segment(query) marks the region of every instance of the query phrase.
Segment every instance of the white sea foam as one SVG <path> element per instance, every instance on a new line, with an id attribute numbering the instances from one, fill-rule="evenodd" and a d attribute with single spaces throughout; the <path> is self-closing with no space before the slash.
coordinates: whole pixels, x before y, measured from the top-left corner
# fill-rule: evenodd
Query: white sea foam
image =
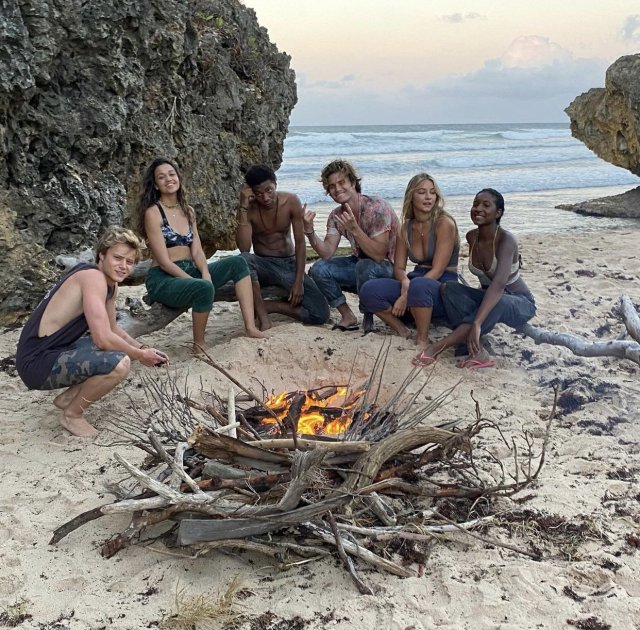
<path id="1" fill-rule="evenodd" d="M 363 190 L 393 200 L 401 199 L 408 180 L 416 173 L 426 171 L 434 176 L 447 196 L 472 195 L 481 188 L 490 186 L 511 194 L 600 187 L 640 186 L 640 179 L 625 169 L 618 168 L 598 158 L 570 134 L 568 124 L 522 124 L 494 125 L 439 125 L 324 127 L 293 127 L 285 141 L 284 160 L 278 174 L 280 188 L 296 192 L 307 204 L 321 203 L 327 199 L 319 181 L 321 166 L 338 157 L 348 159 L 355 165 L 363 179 Z"/>

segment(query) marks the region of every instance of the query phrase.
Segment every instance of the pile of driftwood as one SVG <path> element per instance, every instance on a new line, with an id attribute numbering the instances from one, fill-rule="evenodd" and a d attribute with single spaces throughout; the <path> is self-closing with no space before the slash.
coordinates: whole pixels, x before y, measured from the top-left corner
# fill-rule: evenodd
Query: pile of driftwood
<path id="1" fill-rule="evenodd" d="M 200 402 L 179 390 L 178 381 L 167 369 L 161 379 L 147 376 L 143 382 L 144 402 L 131 400 L 132 418 L 112 421 L 119 436 L 114 443 L 135 444 L 148 454 L 143 466 L 135 466 L 116 452 L 114 457 L 128 473 L 135 486 L 120 490 L 118 500 L 80 515 L 57 529 L 51 541 L 53 545 L 83 524 L 107 514 L 129 513 L 133 516 L 126 530 L 102 544 L 102 555 L 109 557 L 131 544 L 156 540 L 159 536 L 155 526 L 164 524 L 161 535 L 167 545 L 187 546 L 198 555 L 214 549 L 237 548 L 261 552 L 286 562 L 293 556 L 318 559 L 336 551 L 361 593 L 371 592 L 358 573 L 353 558 L 399 576 L 414 576 L 425 564 L 434 541 L 457 531 L 535 558 L 540 556 L 470 531 L 485 528 L 493 517 L 491 508 L 494 497 L 512 495 L 533 482 L 541 471 L 553 410 L 549 416 L 545 437 L 537 447 L 529 434 L 523 433 L 522 439 L 507 441 L 495 424 L 482 418 L 476 403 L 476 415 L 464 429 L 459 421 L 428 427 L 424 422 L 449 396 L 454 388 L 419 404 L 420 395 L 429 382 L 429 374 L 417 367 L 393 394 L 382 401 L 380 385 L 388 347 L 379 356 L 369 380 L 355 388 L 346 383 L 349 416 L 340 435 L 300 435 L 297 425 L 305 397 L 303 392 L 289 393 L 286 414 L 277 412 L 205 354 L 203 360 L 227 376 L 240 393 L 224 397 L 203 393 Z M 487 450 L 478 446 L 483 434 L 490 432 L 511 450 L 512 472 Z M 258 418 L 269 416 L 272 421 L 263 425 Z M 336 407 L 327 415 L 335 420 Z"/>

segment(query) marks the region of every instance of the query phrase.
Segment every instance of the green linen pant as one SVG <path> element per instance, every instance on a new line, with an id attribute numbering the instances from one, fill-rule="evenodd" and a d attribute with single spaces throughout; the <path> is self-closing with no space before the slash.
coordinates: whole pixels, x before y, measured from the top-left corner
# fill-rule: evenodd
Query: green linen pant
<path id="1" fill-rule="evenodd" d="M 211 282 L 203 280 L 199 271 L 192 260 L 180 260 L 175 262 L 182 270 L 189 274 L 192 278 L 183 278 L 169 275 L 158 266 L 150 268 L 147 276 L 146 285 L 150 301 L 160 303 L 172 308 L 192 308 L 193 312 L 207 312 L 211 310 L 215 296 L 215 290 L 230 281 L 236 283 L 250 274 L 247 262 L 240 256 L 232 256 L 208 263 Z"/>

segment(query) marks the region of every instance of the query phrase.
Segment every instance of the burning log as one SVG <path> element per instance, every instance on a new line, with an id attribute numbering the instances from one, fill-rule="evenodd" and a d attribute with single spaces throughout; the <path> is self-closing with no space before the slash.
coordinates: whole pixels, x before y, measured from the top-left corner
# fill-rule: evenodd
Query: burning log
<path id="1" fill-rule="evenodd" d="M 470 519 L 465 507 L 461 524 L 442 514 L 441 501 L 457 501 L 470 507 L 476 499 L 511 495 L 535 481 L 541 469 L 556 404 L 549 415 L 546 436 L 539 453 L 535 455 L 532 438 L 525 433 L 524 448 L 509 443 L 515 468 L 512 483 L 505 480 L 505 471 L 495 458 L 474 456 L 476 435 L 498 429 L 476 410 L 476 418 L 463 430 L 455 422 L 442 426 L 424 426 L 422 421 L 447 399 L 447 391 L 424 405 L 415 405 L 417 393 L 407 394 L 407 387 L 425 372 L 417 367 L 393 396 L 381 401 L 378 392 L 385 355 L 381 351 L 368 381 L 359 387 L 344 385 L 275 394 L 263 402 L 242 385 L 245 399 L 213 396 L 215 403 L 195 401 L 174 382 L 165 384 L 143 379 L 146 400 L 143 412 L 133 399 L 130 404 L 139 421 L 114 419 L 114 428 L 145 451 L 156 468 L 152 474 L 115 453 L 115 460 L 135 479 L 140 490 L 134 496 L 122 494 L 118 500 L 79 515 L 55 531 L 50 544 L 56 544 L 79 527 L 108 513 L 131 513 L 130 527 L 102 545 L 103 556 L 110 557 L 132 544 L 144 540 L 145 533 L 159 525 L 168 526 L 177 545 L 194 547 L 198 555 L 219 547 L 249 548 L 275 554 L 284 549 L 323 558 L 327 547 L 336 550 L 360 593 L 370 592 L 353 561 L 405 578 L 416 573 L 401 563 L 423 556 L 414 549 L 406 558 L 389 556 L 389 540 L 402 539 L 406 545 L 431 545 L 441 531 L 464 531 L 489 524 L 492 515 Z M 251 439 L 221 434 L 218 429 L 234 419 L 244 418 Z M 305 414 L 319 414 L 320 419 L 307 423 Z M 478 470 L 480 460 L 497 469 Z M 530 555 L 536 554 L 504 544 L 505 548 Z M 194 422 L 193 409 L 202 415 L 200 424 Z M 258 405 L 242 409 L 247 400 Z M 393 546 L 401 554 L 404 545 Z M 288 538 L 293 530 L 295 543 Z"/>

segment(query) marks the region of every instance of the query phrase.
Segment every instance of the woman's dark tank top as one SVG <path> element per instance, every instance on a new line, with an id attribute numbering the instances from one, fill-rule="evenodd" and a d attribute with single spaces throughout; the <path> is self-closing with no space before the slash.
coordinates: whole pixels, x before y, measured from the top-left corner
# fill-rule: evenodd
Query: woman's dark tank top
<path id="1" fill-rule="evenodd" d="M 432 221 L 430 228 L 428 238 L 425 258 L 421 260 L 417 258 L 413 252 L 413 227 L 414 219 L 409 219 L 407 226 L 408 257 L 412 262 L 419 266 L 425 266 L 429 267 L 432 265 L 433 257 L 435 253 L 436 245 L 435 225 Z M 458 265 L 459 251 L 459 244 L 455 243 L 452 251 L 451 256 L 446 268 L 453 267 Z"/>

